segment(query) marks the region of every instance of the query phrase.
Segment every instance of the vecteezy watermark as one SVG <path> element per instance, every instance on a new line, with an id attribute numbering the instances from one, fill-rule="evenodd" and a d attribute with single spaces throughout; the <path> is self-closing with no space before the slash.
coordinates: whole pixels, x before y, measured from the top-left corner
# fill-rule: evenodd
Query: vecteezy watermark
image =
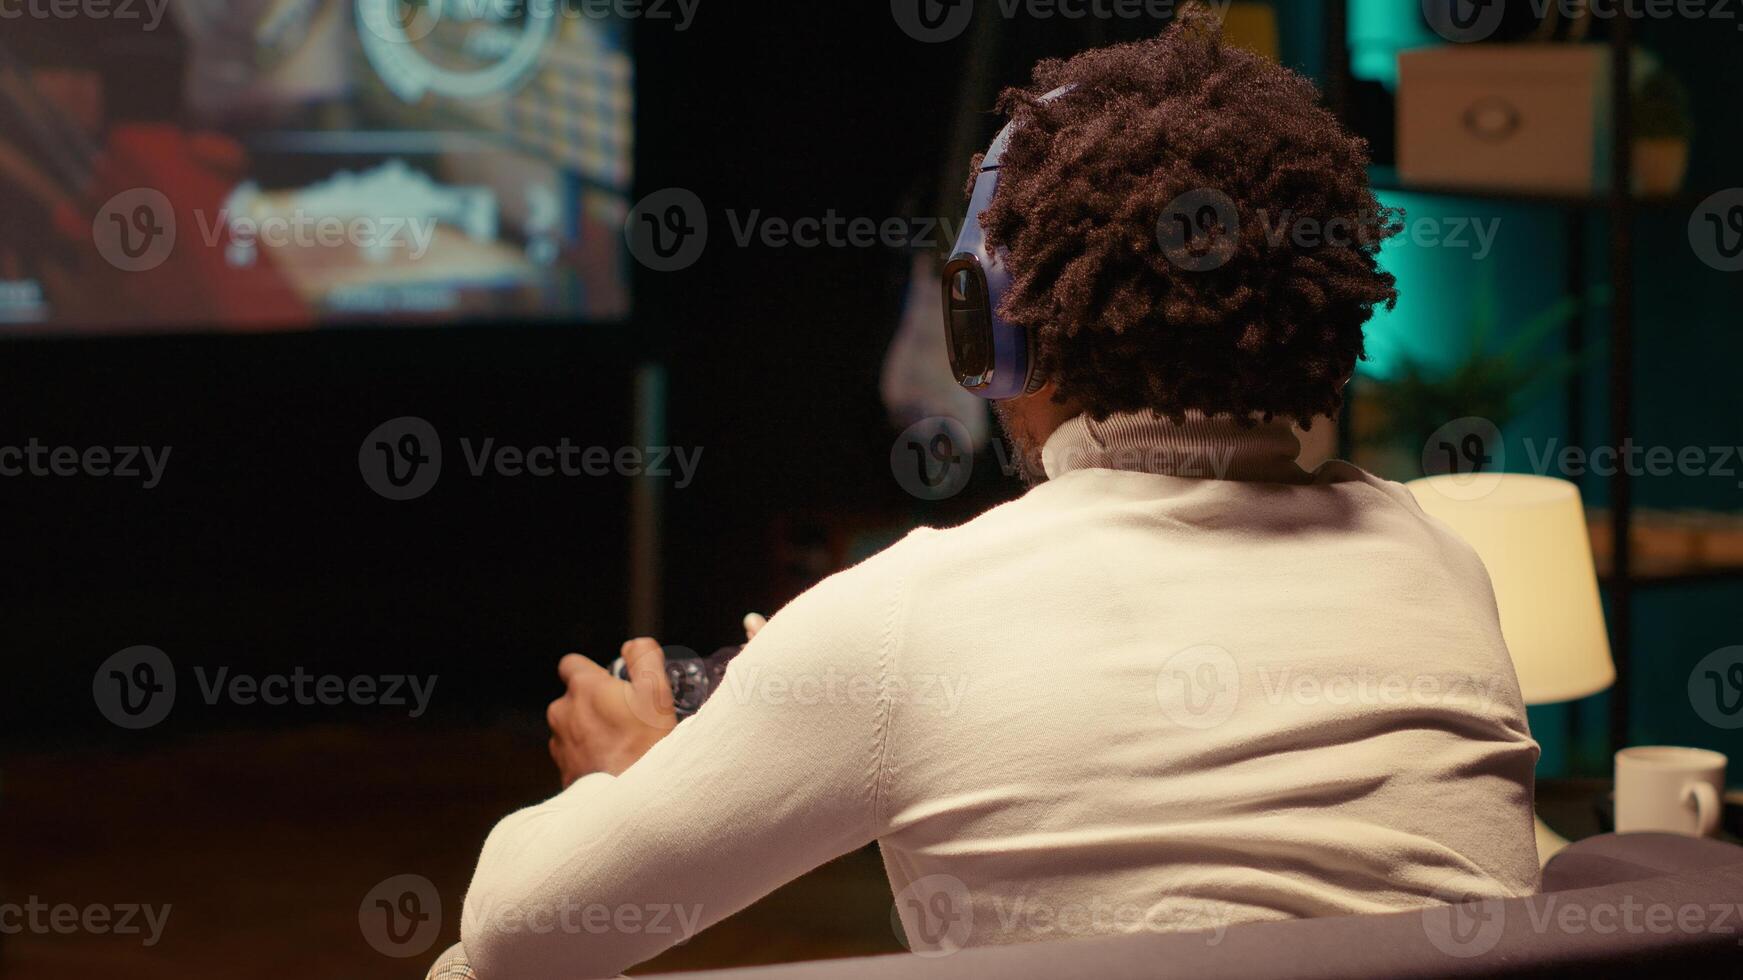
<path id="1" fill-rule="evenodd" d="M 1743 646 L 1729 646 L 1709 653 L 1693 667 L 1688 678 L 1687 691 L 1691 705 L 1701 719 L 1716 728 L 1727 730 L 1743 729 Z"/>
<path id="2" fill-rule="evenodd" d="M 1454 500 L 1471 501 L 1486 497 L 1501 483 L 1506 465 L 1506 445 L 1498 427 L 1488 418 L 1472 416 L 1453 420 L 1438 427 L 1425 442 L 1419 459 L 1424 476 L 1445 476 L 1449 479 L 1435 481 L 1430 485 L 1440 494 Z"/>
<path id="3" fill-rule="evenodd" d="M 1539 475 L 1556 474 L 1573 480 L 1586 475 L 1608 477 L 1623 474 L 1636 478 L 1659 477 L 1719 478 L 1733 480 L 1736 487 L 1743 489 L 1739 468 L 1743 463 L 1743 446 L 1688 446 L 1678 447 L 1641 445 L 1629 437 L 1620 446 L 1600 445 L 1589 449 L 1563 444 L 1554 437 L 1541 442 L 1528 438 L 1522 441 L 1531 469 Z"/>
<path id="4" fill-rule="evenodd" d="M 1553 437 L 1542 439 L 1527 437 L 1515 441 L 1523 452 L 1527 471 L 1539 476 L 1552 476 L 1575 481 L 1587 476 L 1607 478 L 1623 474 L 1636 479 L 1662 477 L 1725 479 L 1743 490 L 1743 445 L 1649 445 L 1627 438 L 1619 445 L 1578 446 Z M 1459 500 L 1476 500 L 1488 495 L 1502 480 L 1509 456 L 1504 437 L 1492 421 L 1481 417 L 1466 417 L 1443 424 L 1425 441 L 1421 461 L 1423 474 L 1432 476 L 1451 475 L 1456 478 L 1431 484 L 1440 493 Z"/>
<path id="5" fill-rule="evenodd" d="M 1372 248 L 1393 238 L 1416 247 L 1470 252 L 1474 261 L 1488 258 L 1499 232 L 1501 219 L 1470 216 L 1424 217 L 1401 221 L 1398 212 L 1389 209 L 1371 221 L 1342 217 L 1324 218 L 1262 207 L 1250 213 L 1268 249 L 1291 248 L 1308 251 L 1324 248 Z M 1232 198 L 1215 188 L 1196 188 L 1176 196 L 1162 210 L 1156 226 L 1156 241 L 1171 264 L 1185 272 L 1207 272 L 1222 268 L 1240 252 L 1243 235 L 1243 213 Z"/>
<path id="6" fill-rule="evenodd" d="M 883 703 L 926 709 L 944 718 L 955 715 L 967 695 L 972 680 L 968 675 L 919 672 L 863 673 L 828 668 L 818 671 L 780 669 L 746 662 L 725 673 L 723 686 L 712 696 L 744 704 L 779 706 L 857 705 L 871 706 Z"/>
<path id="7" fill-rule="evenodd" d="M 892 474 L 900 486 L 911 495 L 922 500 L 937 501 L 954 497 L 967 485 L 974 468 L 974 449 L 968 429 L 958 419 L 940 416 L 921 420 L 906 428 L 891 445 L 890 459 Z"/>
<path id="8" fill-rule="evenodd" d="M 1197 901 L 1185 898 L 1156 901 L 1113 901 L 1097 896 L 1086 901 L 1054 902 L 1049 897 L 1038 900 L 1026 895 L 991 895 L 988 902 L 1001 935 L 1001 943 L 1147 933 L 1203 932 L 1207 947 L 1220 945 L 1227 931 L 1227 921 Z"/>
<path id="9" fill-rule="evenodd" d="M 1643 901 L 1629 894 L 1612 901 L 1571 903 L 1558 894 L 1532 896 L 1514 904 L 1510 917 L 1508 902 L 1491 894 L 1482 894 L 1460 883 L 1437 889 L 1433 897 L 1441 903 L 1421 910 L 1423 928 L 1432 946 L 1448 956 L 1463 959 L 1482 956 L 1494 950 L 1505 937 L 1509 920 L 1523 912 L 1525 928 L 1534 935 L 1736 935 L 1743 931 L 1743 903 Z"/>
<path id="10" fill-rule="evenodd" d="M 1364 669 L 1326 672 L 1285 667 L 1277 668 L 1261 665 L 1256 668 L 1261 694 L 1268 705 L 1383 707 L 1405 705 L 1432 706 L 1462 705 L 1484 713 L 1506 699 L 1511 686 L 1501 674 L 1477 675 L 1452 672 L 1392 672 Z"/>
<path id="11" fill-rule="evenodd" d="M 1157 222 L 1157 239 L 1163 253 L 1174 266 L 1188 272 L 1204 272 L 1222 268 L 1238 251 L 1242 217 L 1234 201 L 1220 190 L 1201 188 L 1188 191 L 1174 198 L 1163 210 Z"/>
<path id="12" fill-rule="evenodd" d="M 1215 910 L 1195 901 L 1165 898 L 1159 901 L 1109 899 L 1101 896 L 1059 903 L 1053 896 L 1033 896 L 1005 890 L 983 894 L 979 917 L 974 896 L 963 881 L 950 874 L 931 874 L 917 879 L 896 894 L 890 915 L 895 934 L 916 956 L 944 957 L 965 948 L 978 933 L 983 944 L 991 945 L 1144 933 L 1202 932 L 1209 947 L 1221 944 L 1228 924 Z"/>
<path id="13" fill-rule="evenodd" d="M 226 206 L 214 212 L 199 207 L 191 211 L 202 247 L 223 250 L 230 266 L 245 268 L 257 263 L 261 248 L 354 249 L 370 261 L 383 261 L 399 252 L 412 262 L 422 260 L 432 248 L 440 220 L 433 214 L 338 214 L 295 206 L 277 210 L 263 205 L 258 191 L 252 190 L 238 199 L 236 207 Z M 120 272 L 141 273 L 157 269 L 171 258 L 179 241 L 180 220 L 171 200 L 159 190 L 138 187 L 115 195 L 99 208 L 91 229 L 97 252 Z"/>
<path id="14" fill-rule="evenodd" d="M 925 957 L 938 957 L 950 955 L 966 947 L 974 932 L 975 916 L 972 896 L 964 881 L 947 874 L 933 874 L 916 879 L 895 895 L 891 912 L 892 927 L 897 938 L 914 954 Z"/>
<path id="15" fill-rule="evenodd" d="M 1064 471 L 1085 466 L 1093 466 L 1193 478 L 1225 478 L 1233 464 L 1233 449 L 1186 449 L 1162 445 L 1113 448 L 1087 447 L 1036 447 L 1020 451 L 1001 440 L 994 439 L 990 451 L 1000 472 L 1006 477 Z M 966 425 L 951 416 L 935 416 L 914 423 L 897 436 L 890 449 L 891 472 L 898 484 L 911 495 L 928 502 L 952 498 L 965 488 L 975 468 L 976 451 Z"/>
<path id="16" fill-rule="evenodd" d="M 0 0 L 0 21 L 25 19 L 48 20 L 89 20 L 127 22 L 142 22 L 142 30 L 155 31 L 162 22 L 171 0 Z"/>
<path id="17" fill-rule="evenodd" d="M 1461 875 L 1448 879 L 1432 891 L 1431 898 L 1436 903 L 1421 912 L 1424 932 L 1432 945 L 1446 955 L 1460 959 L 1480 956 L 1492 950 L 1505 934 L 1505 903 L 1490 892 L 1475 891 Z"/>
<path id="18" fill-rule="evenodd" d="M 844 216 L 829 208 L 822 217 L 806 216 L 791 218 L 764 215 L 759 208 L 746 213 L 728 209 L 727 217 L 735 244 L 742 248 L 757 244 L 770 249 L 797 248 L 870 248 L 943 250 L 958 241 L 963 223 L 961 219 L 927 217 L 909 218 L 892 217 L 880 219 L 862 216 Z"/>
<path id="19" fill-rule="evenodd" d="M 393 958 L 406 958 L 423 955 L 434 945 L 442 929 L 442 907 L 439 893 L 431 881 L 421 875 L 401 874 L 381 881 L 365 894 L 358 908 L 358 923 L 363 938 L 376 951 Z"/>
<path id="20" fill-rule="evenodd" d="M 1601 22 L 1624 18 L 1635 20 L 1705 20 L 1736 23 L 1739 19 L 1735 0 L 1528 0 L 1523 6 L 1528 7 L 1533 17 L 1540 22 L 1553 13 L 1563 22 L 1571 23 L 1590 17 Z M 1422 12 L 1427 25 L 1445 39 L 1458 43 L 1475 43 L 1489 40 L 1503 24 L 1507 0 L 1422 0 Z"/>
<path id="21" fill-rule="evenodd" d="M 1254 664 L 1246 672 L 1228 650 L 1212 644 L 1200 644 L 1172 653 L 1155 676 L 1156 698 L 1164 716 L 1171 724 L 1193 730 L 1209 730 L 1231 719 L 1243 697 L 1255 693 L 1271 709 L 1283 706 L 1314 708 L 1322 706 L 1376 708 L 1407 706 L 1437 707 L 1458 706 L 1484 715 L 1512 698 L 1511 678 L 1496 674 L 1473 674 L 1450 671 L 1384 671 L 1361 667 L 1342 669 L 1292 664 Z"/>
<path id="22" fill-rule="evenodd" d="M 631 255 L 647 269 L 660 272 L 675 272 L 692 266 L 703 254 L 708 240 L 708 215 L 699 196 L 685 188 L 668 188 L 648 194 L 630 210 L 625 220 L 625 235 Z"/>
<path id="23" fill-rule="evenodd" d="M 112 723 L 124 729 L 137 730 L 153 727 L 163 721 L 173 708 L 177 695 L 174 665 L 164 652 L 154 647 L 141 645 L 124 649 L 112 655 L 99 666 L 93 677 L 93 699 L 100 713 Z"/>
<path id="24" fill-rule="evenodd" d="M 685 32 L 693 25 L 701 0 L 358 0 L 359 20 L 374 37 L 392 43 L 411 43 L 425 39 L 440 23 L 503 26 L 513 23 L 556 24 L 560 19 L 601 21 L 624 20 L 672 23 L 674 32 Z"/>
<path id="25" fill-rule="evenodd" d="M 347 676 L 311 673 L 299 666 L 288 673 L 254 674 L 233 671 L 228 667 L 209 668 L 197 665 L 193 671 L 200 699 L 209 707 L 224 702 L 243 707 L 326 706 L 350 705 L 406 709 L 410 719 L 425 715 L 439 679 L 438 675 L 385 674 Z M 174 663 L 160 648 L 135 645 L 111 655 L 97 669 L 93 677 L 93 700 L 102 716 L 119 727 L 135 731 L 152 727 L 166 719 L 177 701 L 178 685 Z"/>
<path id="26" fill-rule="evenodd" d="M 161 939 L 173 906 L 127 903 L 77 905 L 69 903 L 50 904 L 32 894 L 22 902 L 0 902 L 0 935 L 53 935 L 142 936 L 141 945 L 146 948 L 155 947 Z"/>
<path id="27" fill-rule="evenodd" d="M 959 217 L 878 217 L 846 215 L 829 208 L 821 215 L 784 216 L 767 214 L 760 209 L 728 209 L 724 214 L 733 244 L 739 248 L 759 247 L 768 249 L 875 248 L 939 251 L 951 246 L 960 236 L 964 221 Z M 650 194 L 628 212 L 624 232 L 633 257 L 652 271 L 677 272 L 694 264 L 706 249 L 711 221 L 701 198 L 685 188 L 669 188 Z"/>
<path id="28" fill-rule="evenodd" d="M 671 937 L 671 946 L 686 943 L 700 931 L 704 910 L 702 904 L 652 903 L 630 903 L 608 904 L 566 895 L 536 902 L 498 902 L 469 895 L 462 909 L 463 931 L 469 934 L 526 935 L 647 935 Z"/>
<path id="29" fill-rule="evenodd" d="M 1276 213 L 1260 208 L 1256 213 L 1271 248 L 1276 249 L 1287 243 L 1301 249 L 1313 249 L 1327 246 L 1362 247 L 1374 245 L 1395 230 L 1399 232 L 1396 240 L 1416 247 L 1471 252 L 1471 260 L 1482 261 L 1489 256 L 1500 231 L 1501 219 L 1470 216 L 1423 217 L 1406 220 L 1401 225 L 1360 223 L 1344 218 L 1320 219 L 1310 216 L 1298 216 L 1287 210 Z"/>
<path id="30" fill-rule="evenodd" d="M 469 472 L 474 477 L 484 477 L 487 473 L 507 479 L 528 476 L 538 478 L 563 477 L 567 478 L 608 476 L 672 478 L 675 489 L 685 489 L 693 482 L 703 451 L 702 447 L 620 446 L 615 449 L 597 445 L 581 446 L 564 437 L 556 445 L 515 446 L 498 444 L 494 438 L 471 439 L 463 436 L 459 443 Z"/>
<path id="31" fill-rule="evenodd" d="M 1474 43 L 1488 39 L 1500 28 L 1505 15 L 1506 0 L 1420 0 L 1424 22 L 1440 36 L 1455 43 Z"/>
<path id="32" fill-rule="evenodd" d="M 1157 674 L 1155 686 L 1156 698 L 1165 718 L 1175 725 L 1192 730 L 1204 730 L 1218 727 L 1232 717 L 1241 693 L 1241 673 L 1233 656 L 1224 648 L 1209 643 L 1186 648 L 1171 654 Z"/>
<path id="33" fill-rule="evenodd" d="M 22 446 L 0 446 L 0 478 L 49 477 L 58 478 L 85 477 L 139 480 L 142 489 L 152 490 L 160 484 L 173 447 L 129 446 L 94 446 L 90 447 L 50 446 L 33 437 Z"/>
<path id="34" fill-rule="evenodd" d="M 115 268 L 124 272 L 148 272 L 161 266 L 174 251 L 178 233 L 177 215 L 171 200 L 160 191 L 149 188 L 135 188 L 115 194 L 97 210 L 92 226 L 93 242 L 100 256 Z"/>
<path id="35" fill-rule="evenodd" d="M 422 418 L 407 416 L 386 421 L 367 434 L 359 447 L 358 464 L 365 483 L 380 496 L 395 501 L 417 499 L 430 491 L 440 476 L 443 464 L 441 442 L 433 426 Z"/>
<path id="36" fill-rule="evenodd" d="M 332 214 L 317 214 L 295 207 L 285 212 L 237 213 L 224 210 L 209 217 L 203 209 L 194 211 L 202 242 L 208 248 L 224 247 L 232 266 L 247 267 L 255 262 L 262 244 L 270 248 L 336 249 L 353 248 L 378 261 L 394 252 L 404 250 L 409 261 L 418 262 L 430 251 L 440 222 L 433 216 L 360 215 L 345 217 Z"/>
<path id="37" fill-rule="evenodd" d="M 471 477 L 594 478 L 609 476 L 673 479 L 676 489 L 685 489 L 694 481 L 703 451 L 703 447 L 635 446 L 583 446 L 565 437 L 554 444 L 523 446 L 501 444 L 493 437 L 461 437 L 459 446 L 466 470 Z M 373 429 L 359 446 L 358 464 L 365 483 L 380 496 L 398 501 L 420 498 L 433 488 L 442 471 L 443 451 L 435 428 L 424 419 L 408 416 L 390 420 Z"/>
<path id="38" fill-rule="evenodd" d="M 1697 256 L 1710 267 L 1721 272 L 1743 271 L 1743 188 L 1731 188 L 1713 194 L 1694 209 L 1688 229 L 1691 245 Z"/>
<path id="39" fill-rule="evenodd" d="M 1147 20 L 1159 25 L 1164 24 L 1185 5 L 1186 0 L 992 0 L 997 15 L 1007 20 L 1025 18 L 1039 21 L 1124 20 Z M 892 18 L 907 36 L 924 43 L 948 42 L 960 36 L 972 21 L 976 6 L 975 0 L 890 0 Z M 1231 0 L 1200 0 L 1221 18 Z"/>

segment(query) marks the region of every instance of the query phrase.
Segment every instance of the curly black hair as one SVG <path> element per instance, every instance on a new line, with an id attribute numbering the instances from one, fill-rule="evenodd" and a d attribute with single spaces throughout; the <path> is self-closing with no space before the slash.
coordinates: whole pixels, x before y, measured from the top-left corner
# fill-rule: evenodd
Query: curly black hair
<path id="1" fill-rule="evenodd" d="M 1224 44 L 1214 13 L 1193 4 L 1159 38 L 1038 62 L 1031 87 L 1005 89 L 997 106 L 1014 121 L 996 195 L 982 219 L 990 244 L 1007 249 L 1013 281 L 998 311 L 1006 320 L 1036 331 L 1040 372 L 1057 384 L 1057 401 L 1074 401 L 1095 417 L 1147 410 L 1178 421 L 1190 410 L 1240 419 L 1286 417 L 1308 427 L 1316 416 L 1336 416 L 1344 385 L 1364 351 L 1362 328 L 1377 304 L 1396 305 L 1395 279 L 1377 266 L 1380 244 L 1401 230 L 1401 212 L 1379 206 L 1367 182 L 1367 143 L 1344 130 L 1308 80 L 1255 54 Z M 1206 200 L 1225 202 L 1222 236 L 1210 261 L 1182 256 L 1160 232 L 1187 201 L 1199 215 Z M 1063 96 L 1043 102 L 1043 95 L 1067 85 Z"/>

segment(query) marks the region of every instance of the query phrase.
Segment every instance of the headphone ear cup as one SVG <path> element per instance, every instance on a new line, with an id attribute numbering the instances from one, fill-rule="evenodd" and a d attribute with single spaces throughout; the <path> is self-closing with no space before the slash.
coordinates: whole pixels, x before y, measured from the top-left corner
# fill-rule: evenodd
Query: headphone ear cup
<path id="1" fill-rule="evenodd" d="M 1023 394 L 1033 394 L 1045 385 L 1047 380 L 1040 368 L 1040 354 L 1036 329 L 1031 326 L 1024 331 L 1025 353 L 1025 360 L 1027 368 L 1027 378 Z"/>

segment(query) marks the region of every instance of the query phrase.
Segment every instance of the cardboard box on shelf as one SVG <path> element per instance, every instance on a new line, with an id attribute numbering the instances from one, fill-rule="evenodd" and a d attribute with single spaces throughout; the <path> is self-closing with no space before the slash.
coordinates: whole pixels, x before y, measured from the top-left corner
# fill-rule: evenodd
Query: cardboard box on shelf
<path id="1" fill-rule="evenodd" d="M 1400 53 L 1397 107 L 1399 177 L 1406 185 L 1549 193 L 1586 194 L 1608 187 L 1611 110 L 1609 49 L 1596 44 L 1480 44 L 1423 48 Z"/>

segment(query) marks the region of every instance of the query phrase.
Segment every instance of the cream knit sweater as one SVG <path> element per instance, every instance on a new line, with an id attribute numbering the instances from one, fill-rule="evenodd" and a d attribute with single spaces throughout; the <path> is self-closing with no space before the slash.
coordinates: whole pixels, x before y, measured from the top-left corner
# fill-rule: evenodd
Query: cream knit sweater
<path id="1" fill-rule="evenodd" d="M 1484 568 L 1470 548 L 1421 512 L 1407 491 L 1340 462 L 1303 473 L 1288 426 L 1116 417 L 1100 424 L 1074 419 L 1046 443 L 1047 483 L 957 529 L 918 531 L 876 557 L 823 582 L 782 609 L 730 668 L 724 690 L 620 777 L 589 775 L 549 801 L 506 817 L 487 839 L 463 912 L 462 941 L 482 979 L 609 976 L 648 958 L 827 860 L 877 840 L 908 941 L 917 952 L 1147 930 L 1212 930 L 1243 921 L 1412 909 L 1456 896 L 1519 896 L 1537 888 L 1531 802 L 1536 755 Z"/>

